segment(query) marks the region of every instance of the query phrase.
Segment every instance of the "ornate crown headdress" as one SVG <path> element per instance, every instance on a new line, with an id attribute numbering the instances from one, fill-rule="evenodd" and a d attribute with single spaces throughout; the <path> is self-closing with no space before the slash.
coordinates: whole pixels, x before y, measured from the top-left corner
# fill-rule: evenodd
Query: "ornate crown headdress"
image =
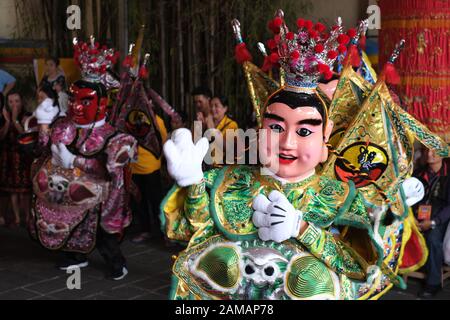
<path id="1" fill-rule="evenodd" d="M 95 38 L 91 35 L 89 43 L 87 43 L 80 41 L 75 37 L 73 41 L 74 49 L 74 58 L 81 71 L 82 80 L 95 83 L 102 83 L 108 89 L 116 87 L 116 83 L 112 79 L 111 75 L 109 74 L 108 70 L 112 68 L 117 61 L 120 54 L 113 49 L 106 46 L 100 47 L 99 43 L 95 41 Z"/>
<path id="2" fill-rule="evenodd" d="M 350 39 L 348 35 L 344 33 L 341 18 L 338 18 L 337 24 L 329 31 L 322 23 L 313 24 L 311 20 L 297 19 L 298 32 L 290 32 L 284 21 L 284 14 L 282 10 L 278 10 L 275 19 L 269 23 L 270 28 L 274 31 L 275 36 L 270 47 L 274 51 L 270 56 L 273 63 L 279 63 L 284 70 L 286 75 L 286 83 L 285 90 L 299 92 L 312 93 L 316 88 L 321 77 L 329 79 L 333 76 L 332 72 L 333 66 L 339 54 L 346 52 Z"/>

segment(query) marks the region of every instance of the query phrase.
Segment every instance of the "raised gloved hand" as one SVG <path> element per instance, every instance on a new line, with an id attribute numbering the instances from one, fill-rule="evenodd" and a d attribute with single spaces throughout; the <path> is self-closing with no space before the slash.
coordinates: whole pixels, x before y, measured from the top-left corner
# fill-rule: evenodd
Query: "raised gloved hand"
<path id="1" fill-rule="evenodd" d="M 410 207 L 411 207 L 418 203 L 424 198 L 425 194 L 425 190 L 424 186 L 422 182 L 416 178 L 409 178 L 404 181 L 402 185 L 403 190 L 406 198 L 406 204 Z"/>
<path id="2" fill-rule="evenodd" d="M 76 156 L 71 153 L 64 144 L 61 143 L 57 145 L 52 144 L 51 148 L 52 154 L 52 164 L 55 165 L 59 166 L 66 169 L 73 169 L 74 167 L 74 163 Z"/>
<path id="3" fill-rule="evenodd" d="M 253 215 L 253 222 L 256 227 L 259 228 L 258 233 L 261 240 L 266 241 L 273 241 L 280 243 L 292 238 L 298 237 L 300 230 L 302 218 L 302 213 L 294 208 L 285 195 L 278 191 L 274 191 L 270 193 L 268 199 L 265 195 L 260 195 L 256 197 L 253 203 L 253 208 L 255 211 Z"/>
<path id="4" fill-rule="evenodd" d="M 164 153 L 167 159 L 167 165 L 169 174 L 174 178 L 180 187 L 186 187 L 200 183 L 203 179 L 202 163 L 209 149 L 209 144 L 208 139 L 202 138 L 195 146 L 193 142 L 191 131 L 187 129 L 179 129 L 174 132 L 171 139 L 167 141 L 164 147 Z"/>
<path id="5" fill-rule="evenodd" d="M 53 105 L 53 101 L 52 100 L 47 98 L 39 105 L 34 114 L 37 120 L 38 124 L 43 125 L 47 125 L 52 123 L 54 119 L 58 116 L 59 112 L 59 108 L 58 107 Z"/>

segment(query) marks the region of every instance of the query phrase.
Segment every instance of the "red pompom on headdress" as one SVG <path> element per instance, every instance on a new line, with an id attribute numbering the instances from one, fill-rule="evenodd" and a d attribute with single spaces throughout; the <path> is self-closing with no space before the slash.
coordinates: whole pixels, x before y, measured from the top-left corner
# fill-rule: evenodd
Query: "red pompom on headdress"
<path id="1" fill-rule="evenodd" d="M 235 55 L 236 61 L 240 64 L 242 64 L 247 61 L 251 61 L 252 59 L 252 57 L 250 53 L 247 48 L 245 43 L 241 43 L 235 46 Z"/>
<path id="2" fill-rule="evenodd" d="M 314 24 L 311 20 L 297 19 L 298 32 L 289 31 L 284 21 L 284 13 L 278 9 L 276 19 L 283 22 L 280 26 L 279 40 L 277 44 L 277 52 L 273 52 L 270 56 L 270 61 L 274 63 L 278 62 L 285 71 L 287 88 L 294 88 L 291 90 L 310 92 L 310 90 L 316 88 L 321 77 L 328 80 L 333 76 L 332 68 L 338 56 L 338 50 L 342 53 L 342 46 L 346 51 L 346 46 L 350 40 L 348 36 L 344 32 L 341 19 L 339 19 L 337 25 L 329 30 L 321 23 Z"/>
<path id="3" fill-rule="evenodd" d="M 396 85 L 400 84 L 401 80 L 400 76 L 397 71 L 394 65 L 405 45 L 405 40 L 402 39 L 396 46 L 396 47 L 389 60 L 385 65 L 381 74 L 380 79 L 380 80 L 384 81 L 388 84 Z"/>
<path id="4" fill-rule="evenodd" d="M 238 63 L 242 64 L 247 61 L 251 61 L 252 57 L 246 46 L 246 45 L 243 41 L 241 33 L 240 24 L 241 23 L 237 20 L 235 18 L 232 22 L 233 31 L 237 42 L 237 44 L 235 48 L 235 57 Z"/>
<path id="5" fill-rule="evenodd" d="M 347 50 L 347 55 L 342 63 L 345 65 L 350 64 L 356 68 L 360 68 L 362 60 L 360 50 L 365 50 L 361 46 L 361 40 L 363 36 L 365 40 L 365 36 L 368 28 L 368 20 L 364 20 L 359 23 L 358 29 L 354 28 L 348 30 L 347 35 L 350 41 Z M 365 41 L 364 42 L 365 47 Z"/>
<path id="6" fill-rule="evenodd" d="M 144 60 L 139 70 L 139 75 L 138 73 L 139 78 L 144 80 L 148 79 L 150 73 L 148 68 L 150 56 L 150 54 L 146 54 L 144 58 Z"/>
<path id="7" fill-rule="evenodd" d="M 113 85 L 110 81 L 110 77 L 108 75 L 108 69 L 112 68 L 119 58 L 119 53 L 112 49 L 110 49 L 105 46 L 100 47 L 100 43 L 95 42 L 95 38 L 91 36 L 89 43 L 79 41 L 75 38 L 73 42 L 74 48 L 74 56 L 75 62 L 81 71 L 82 80 L 95 83 L 103 83 L 108 89 Z"/>

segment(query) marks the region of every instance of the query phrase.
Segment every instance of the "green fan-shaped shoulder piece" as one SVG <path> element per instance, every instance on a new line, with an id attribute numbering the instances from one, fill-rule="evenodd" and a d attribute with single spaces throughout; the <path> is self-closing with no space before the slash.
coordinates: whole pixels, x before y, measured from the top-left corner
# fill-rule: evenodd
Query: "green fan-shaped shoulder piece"
<path id="1" fill-rule="evenodd" d="M 285 292 L 293 299 L 307 300 L 318 299 L 339 299 L 339 282 L 337 276 L 333 274 L 323 263 L 314 257 L 309 255 L 304 255 L 293 259 L 289 265 L 288 268 L 285 279 Z"/>
<path id="2" fill-rule="evenodd" d="M 201 273 L 205 276 L 217 286 L 224 289 L 232 289 L 240 282 L 240 272 L 239 263 L 240 259 L 239 254 L 233 247 L 223 246 L 218 246 L 203 255 L 199 260 L 196 270 L 197 273 Z"/>

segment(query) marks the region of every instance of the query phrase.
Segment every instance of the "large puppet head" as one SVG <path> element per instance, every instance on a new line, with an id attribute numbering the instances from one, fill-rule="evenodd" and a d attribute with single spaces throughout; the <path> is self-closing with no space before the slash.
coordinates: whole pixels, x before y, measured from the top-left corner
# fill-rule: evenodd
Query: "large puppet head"
<path id="1" fill-rule="evenodd" d="M 266 157 L 265 162 L 271 168 L 277 168 L 277 172 L 274 172 L 277 176 L 288 181 L 297 181 L 307 177 L 312 173 L 319 164 L 326 161 L 328 156 L 328 152 L 327 143 L 333 128 L 333 123 L 328 120 L 327 111 L 326 107 L 323 102 L 318 96 L 304 93 L 298 93 L 282 90 L 273 95 L 269 100 L 268 105 L 263 116 L 263 128 L 267 133 L 267 139 L 266 150 L 261 150 Z"/>
<path id="2" fill-rule="evenodd" d="M 118 57 L 118 53 L 105 46 L 101 47 L 92 36 L 89 43 L 80 42 L 74 38 L 74 43 L 75 61 L 81 69 L 82 80 L 75 82 L 71 87 L 69 91 L 70 96 L 69 107 L 69 116 L 76 124 L 81 126 L 88 125 L 104 120 L 106 116 L 108 100 L 108 90 L 114 89 L 117 85 L 117 80 L 112 77 L 109 71 L 117 61 Z"/>
<path id="3" fill-rule="evenodd" d="M 69 116 L 72 120 L 72 121 L 78 125 L 88 125 L 105 119 L 107 107 L 107 92 L 105 86 L 100 83 L 94 83 L 81 80 L 76 82 L 70 87 L 69 94 Z"/>
<path id="4" fill-rule="evenodd" d="M 319 164 L 326 161 L 328 156 L 327 144 L 333 128 L 333 123 L 328 119 L 327 108 L 325 103 L 317 92 L 318 83 L 320 79 L 331 80 L 333 76 L 333 66 L 339 54 L 347 51 L 346 46 L 350 40 L 343 30 L 341 18 L 336 25 L 330 31 L 321 23 L 314 24 L 299 18 L 297 22 L 298 31 L 294 33 L 289 31 L 284 21 L 284 13 L 279 9 L 276 17 L 270 24 L 274 26 L 275 37 L 272 42 L 277 45 L 272 49 L 271 60 L 278 63 L 284 69 L 286 85 L 270 96 L 261 113 L 263 118 L 262 127 L 267 134 L 267 143 L 261 143 L 267 146 L 261 150 L 265 163 L 271 171 L 281 178 L 292 182 L 301 180 L 311 175 Z"/>

